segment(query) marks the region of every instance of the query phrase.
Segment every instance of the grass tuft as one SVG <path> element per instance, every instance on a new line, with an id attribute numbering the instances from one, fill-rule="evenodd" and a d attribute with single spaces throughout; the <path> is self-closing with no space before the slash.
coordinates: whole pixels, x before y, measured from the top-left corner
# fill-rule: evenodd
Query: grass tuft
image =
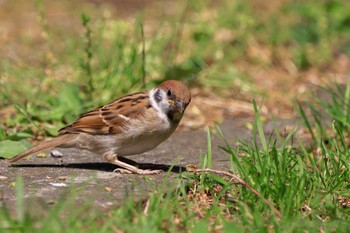
<path id="1" fill-rule="evenodd" d="M 0 116 L 0 154 L 9 157 L 30 144 L 23 139 L 41 140 L 44 135 L 54 136 L 58 128 L 73 121 L 80 113 L 105 103 L 124 94 L 152 87 L 166 79 L 177 79 L 206 92 L 241 98 L 244 93 L 259 93 L 252 80 L 258 80 L 260 76 L 251 77 L 263 69 L 269 75 L 272 70 L 282 73 L 292 80 L 298 80 L 314 71 L 319 75 L 345 69 L 339 65 L 350 54 L 349 33 L 349 2 L 339 0 L 268 3 L 262 11 L 248 0 L 223 1 L 214 5 L 207 1 L 179 2 L 171 11 L 167 8 L 157 20 L 147 20 L 148 10 L 135 20 L 113 18 L 110 9 L 89 8 L 85 3 L 80 3 L 77 12 L 68 5 L 73 16 L 83 11 L 77 25 L 85 31 L 76 30 L 73 22 L 69 29 L 52 20 L 48 11 L 53 2 L 37 0 L 34 10 L 38 16 L 36 21 L 24 25 L 34 32 L 15 35 L 9 41 L 5 34 L 0 43 L 11 41 L 0 48 Z M 27 209 L 25 200 L 24 180 L 19 177 L 16 181 L 16 214 L 12 215 L 0 199 L 0 232 L 206 232 L 348 232 L 350 217 L 349 208 L 350 134 L 350 77 L 345 85 L 336 85 L 326 88 L 327 98 L 318 98 L 314 101 L 296 102 L 295 108 L 310 135 L 311 144 L 305 144 L 299 139 L 297 126 L 283 137 L 277 127 L 270 136 L 265 133 L 259 105 L 253 100 L 254 117 L 252 141 L 239 141 L 239 145 L 234 147 L 218 126 L 216 130 L 222 139 L 222 148 L 227 154 L 230 164 L 229 171 L 207 170 L 215 167 L 215 151 L 212 147 L 210 130 L 207 131 L 206 153 L 200 153 L 200 167 L 205 173 L 181 173 L 176 182 L 177 186 L 169 191 L 154 184 L 154 191 L 144 200 L 136 200 L 131 193 L 118 208 L 107 211 L 97 210 L 89 199 L 85 205 L 75 204 L 77 193 L 71 190 L 50 206 L 45 206 L 47 212 L 34 214 Z M 24 2 L 18 5 L 13 1 L 7 1 L 1 9 L 19 9 Z M 13 22 L 23 14 L 14 10 Z"/>

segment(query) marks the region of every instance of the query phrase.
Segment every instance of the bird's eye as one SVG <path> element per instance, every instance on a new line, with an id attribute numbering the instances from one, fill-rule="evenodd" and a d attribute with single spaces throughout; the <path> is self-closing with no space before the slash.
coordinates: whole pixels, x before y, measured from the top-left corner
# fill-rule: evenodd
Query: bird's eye
<path id="1" fill-rule="evenodd" d="M 168 97 L 172 96 L 172 91 L 170 90 L 167 91 L 167 96 L 170 96 Z"/>

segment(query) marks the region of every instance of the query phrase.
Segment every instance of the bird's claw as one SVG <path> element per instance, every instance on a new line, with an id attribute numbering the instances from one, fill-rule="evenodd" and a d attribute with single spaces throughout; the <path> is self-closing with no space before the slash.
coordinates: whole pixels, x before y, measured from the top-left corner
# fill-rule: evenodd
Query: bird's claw
<path id="1" fill-rule="evenodd" d="M 118 169 L 113 170 L 113 172 L 123 174 L 131 174 L 148 175 L 154 175 L 159 174 L 165 171 L 161 170 L 146 170 L 138 169 L 135 171 L 131 171 L 126 169 L 120 168 L 116 168 Z"/>

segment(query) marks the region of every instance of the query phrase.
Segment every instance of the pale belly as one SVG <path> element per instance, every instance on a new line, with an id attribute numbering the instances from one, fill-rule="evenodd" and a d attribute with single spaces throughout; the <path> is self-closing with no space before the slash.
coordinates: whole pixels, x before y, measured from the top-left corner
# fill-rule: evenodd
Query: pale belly
<path id="1" fill-rule="evenodd" d="M 148 135 L 145 135 L 131 139 L 131 138 L 126 139 L 119 136 L 121 135 L 95 135 L 81 134 L 79 140 L 74 146 L 81 149 L 85 149 L 93 152 L 102 155 L 107 152 L 113 152 L 120 156 L 125 156 L 139 154 L 146 152 L 153 149 L 168 138 L 172 134 L 173 130 L 170 131 Z"/>
<path id="2" fill-rule="evenodd" d="M 139 154 L 152 150 L 168 138 L 171 134 L 172 133 L 163 133 L 165 134 L 150 135 L 146 135 L 142 137 L 136 138 L 133 140 L 128 140 L 128 142 L 122 143 L 116 151 L 118 155 L 123 156 Z"/>
<path id="3" fill-rule="evenodd" d="M 99 154 L 110 153 L 114 153 L 118 156 L 125 156 L 139 154 L 146 152 L 153 149 L 168 138 L 174 131 L 176 129 L 177 125 L 170 126 L 170 124 L 166 124 L 164 121 L 154 122 L 145 126 L 144 121 L 136 121 L 131 125 L 134 127 L 125 128 L 125 131 L 123 133 L 114 135 L 91 135 L 83 133 L 80 134 L 78 142 L 76 143 L 76 147 L 89 150 Z M 156 124 L 160 125 L 163 127 L 158 127 L 156 131 L 154 129 Z M 140 136 L 134 136 L 136 135 L 142 135 Z M 145 133 L 150 132 L 152 133 Z"/>

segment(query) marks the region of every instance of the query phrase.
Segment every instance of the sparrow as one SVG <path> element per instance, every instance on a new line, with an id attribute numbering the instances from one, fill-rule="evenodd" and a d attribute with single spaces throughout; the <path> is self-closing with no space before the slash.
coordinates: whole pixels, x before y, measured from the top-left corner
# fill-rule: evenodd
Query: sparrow
<path id="1" fill-rule="evenodd" d="M 114 170 L 123 173 L 131 173 L 147 175 L 155 174 L 159 174 L 161 170 L 143 170 L 136 167 L 125 162 L 118 160 L 118 156 L 128 156 L 142 153 L 153 149 L 168 138 L 177 128 L 186 108 L 191 100 L 191 95 L 189 89 L 179 81 L 169 80 L 150 90 L 126 95 L 115 100 L 105 105 L 83 114 L 71 124 L 59 130 L 59 134 L 56 138 L 46 141 L 27 150 L 17 155 L 8 161 L 12 163 L 32 154 L 47 149 L 58 148 L 75 148 L 84 149 L 102 155 L 107 162 L 117 165 L 122 168 Z"/>

